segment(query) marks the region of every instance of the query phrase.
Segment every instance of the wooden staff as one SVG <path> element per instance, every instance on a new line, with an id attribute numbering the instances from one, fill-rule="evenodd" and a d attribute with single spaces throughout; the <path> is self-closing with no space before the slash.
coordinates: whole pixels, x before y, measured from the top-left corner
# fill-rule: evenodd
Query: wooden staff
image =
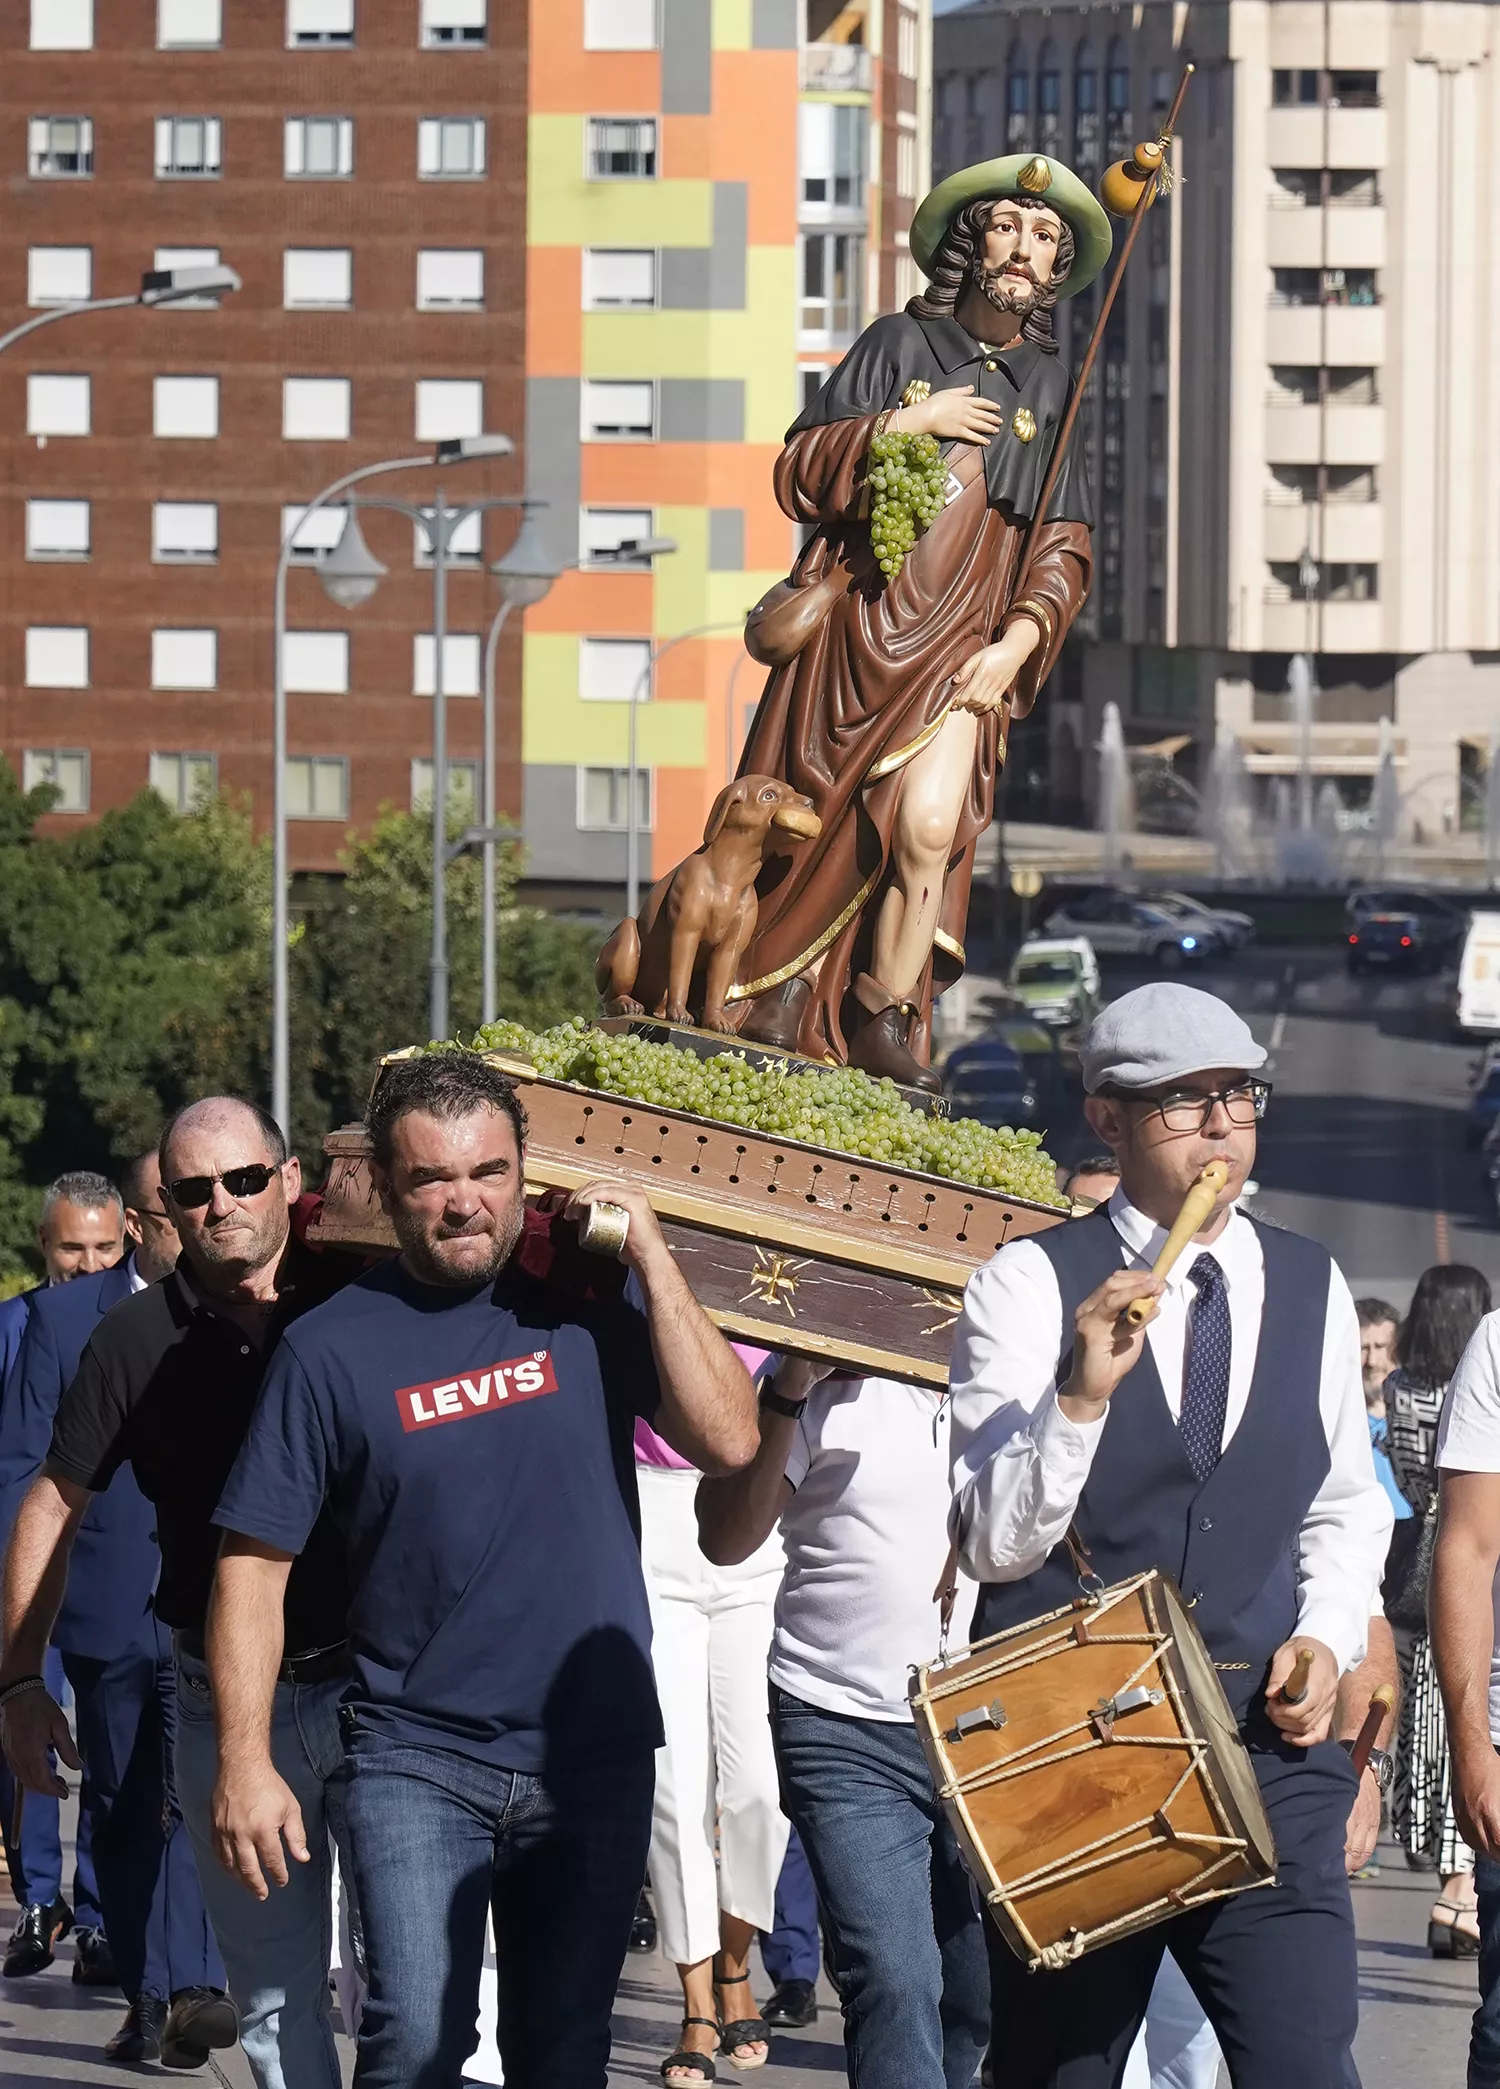
<path id="1" fill-rule="evenodd" d="M 1216 1158 L 1207 1164 L 1191 1186 L 1153 1266 L 1153 1276 L 1166 1277 L 1188 1245 L 1207 1221 L 1228 1179 L 1228 1163 Z M 1122 1319 L 1132 1330 L 1144 1324 L 1155 1302 L 1150 1298 L 1137 1298 L 1126 1307 Z"/>
<path id="2" fill-rule="evenodd" d="M 1362 1774 L 1367 1765 L 1384 1720 L 1389 1716 L 1395 1701 L 1394 1687 L 1390 1684 L 1382 1684 L 1371 1696 L 1367 1712 L 1350 1752 L 1351 1762 L 1357 1774 Z"/>
<path id="3" fill-rule="evenodd" d="M 1299 1704 L 1306 1697 L 1315 1653 L 1310 1649 L 1305 1648 L 1297 1655 L 1294 1666 L 1284 1681 L 1278 1693 L 1280 1700 L 1287 1705 Z"/>
<path id="4" fill-rule="evenodd" d="M 1052 453 L 1016 567 L 1016 577 L 1010 592 L 1011 603 L 1021 599 L 1026 591 L 1038 539 L 1091 374 L 1130 255 L 1167 164 L 1167 152 L 1194 67 L 1190 62 L 1185 66 L 1165 122 L 1157 138 L 1163 149 L 1161 166 L 1149 175 L 1134 209 L 1119 257 L 1101 304 Z M 1017 707 L 1015 716 L 1026 715 Z"/>

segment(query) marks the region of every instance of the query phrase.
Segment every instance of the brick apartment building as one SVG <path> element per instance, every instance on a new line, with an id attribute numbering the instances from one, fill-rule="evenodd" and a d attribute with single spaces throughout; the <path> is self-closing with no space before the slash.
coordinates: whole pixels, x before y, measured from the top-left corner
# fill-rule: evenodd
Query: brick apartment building
<path id="1" fill-rule="evenodd" d="M 522 470 L 528 10 L 513 0 L 14 0 L 0 33 L 0 149 L 8 205 L 0 231 L 0 333 L 46 305 L 131 291 L 150 268 L 222 260 L 244 280 L 221 310 L 135 309 L 59 320 L 0 356 L 0 748 L 27 783 L 55 779 L 64 794 L 54 825 L 124 802 L 150 781 L 180 805 L 206 787 L 251 797 L 262 825 L 271 805 L 272 582 L 286 513 L 354 466 L 417 453 L 441 436 L 501 430 L 516 438 L 516 457 L 445 474 L 449 501 L 520 490 Z M 431 791 L 431 586 L 408 520 L 372 512 L 361 522 L 389 575 L 366 608 L 341 613 L 308 571 L 290 575 L 288 651 L 293 867 L 332 868 L 348 827 Z M 480 561 L 504 550 L 514 526 L 503 514 L 465 540 L 449 594 L 449 748 L 462 786 L 477 775 L 480 637 L 499 598 Z M 502 655 L 499 801 L 519 808 L 519 629 Z M 430 500 L 435 477 L 414 472 L 387 484 L 410 501 Z"/>

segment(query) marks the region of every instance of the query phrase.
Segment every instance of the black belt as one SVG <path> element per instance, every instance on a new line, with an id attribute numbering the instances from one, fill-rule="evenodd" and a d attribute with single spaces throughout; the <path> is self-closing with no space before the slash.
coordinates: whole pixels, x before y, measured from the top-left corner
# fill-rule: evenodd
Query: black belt
<path id="1" fill-rule="evenodd" d="M 277 1683 L 303 1686 L 347 1676 L 352 1672 L 347 1642 L 343 1641 L 334 1645 L 300 1651 L 284 1658 L 277 1672 Z M 177 1649 L 195 1660 L 206 1661 L 206 1646 L 202 1633 L 179 1628 L 173 1636 Z"/>

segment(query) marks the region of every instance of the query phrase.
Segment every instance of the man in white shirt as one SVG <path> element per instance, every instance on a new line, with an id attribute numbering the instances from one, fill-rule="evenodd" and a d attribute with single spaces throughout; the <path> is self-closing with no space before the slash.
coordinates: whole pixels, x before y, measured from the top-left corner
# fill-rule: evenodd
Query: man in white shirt
<path id="1" fill-rule="evenodd" d="M 1480 2002 L 1472 2024 L 1467 2089 L 1500 2089 L 1500 1454 L 1500 1314 L 1482 1319 L 1448 1388 L 1437 1436 L 1436 1460 L 1441 1476 L 1440 1518 L 1431 1580 L 1430 1613 L 1434 1659 L 1447 1718 L 1457 1820 L 1464 1839 L 1474 1848 L 1480 1931 L 1479 1974 Z"/>
<path id="2" fill-rule="evenodd" d="M 1121 1160 L 1121 1183 L 1105 1209 L 1006 1248 L 970 1281 L 952 1360 L 955 1521 L 964 1563 L 981 1583 L 976 1638 L 1075 1601 L 1080 1583 L 1063 1540 L 1072 1526 L 1105 1584 L 1157 1566 L 1182 1585 L 1249 1745 L 1281 1859 L 1274 1886 L 1207 1905 L 1033 1980 L 1003 1948 L 992 1951 L 996 2065 L 1009 2089 L 1115 2089 L 1168 1943 L 1213 2021 L 1238 2089 L 1345 2089 L 1357 2016 L 1354 1927 L 1343 1861 L 1346 1823 L 1358 1788 L 1345 1752 L 1328 1739 L 1341 1674 L 1361 1661 L 1392 1522 L 1368 1449 L 1356 1314 L 1345 1282 L 1317 1244 L 1257 1224 L 1233 1208 L 1251 1171 L 1268 1085 L 1253 1078 L 1266 1057 L 1241 1019 L 1216 997 L 1166 981 L 1122 997 L 1097 1018 L 1081 1048 L 1089 1125 Z M 1228 1178 L 1210 1219 L 1165 1281 L 1150 1268 L 1191 1184 L 1214 1157 L 1228 1163 Z M 1313 1661 L 1306 1693 L 1287 1704 L 1280 1688 L 1304 1650 Z M 1132 1299 L 1152 1302 L 1146 1326 L 1134 1331 L 1120 1321 Z"/>
<path id="3" fill-rule="evenodd" d="M 989 2035 L 989 1974 L 977 1899 L 932 1786 L 908 1704 L 908 1670 L 937 1652 L 940 1628 L 937 1594 L 948 1564 L 949 1404 L 938 1390 L 889 1379 L 824 1376 L 821 1367 L 789 1358 L 761 1391 L 761 1446 L 752 1465 L 733 1477 L 702 1481 L 697 1495 L 700 1546 L 717 1565 L 749 1558 L 779 1522 L 787 1558 L 769 1661 L 773 1728 L 785 1807 L 803 1840 L 831 1942 L 843 2005 L 849 2080 L 861 2089 L 970 2089 Z"/>

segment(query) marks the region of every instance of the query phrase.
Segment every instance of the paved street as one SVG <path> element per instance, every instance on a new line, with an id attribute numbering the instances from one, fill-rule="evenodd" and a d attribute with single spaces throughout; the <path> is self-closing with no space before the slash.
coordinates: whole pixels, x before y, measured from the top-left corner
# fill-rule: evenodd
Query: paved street
<path id="1" fill-rule="evenodd" d="M 1500 1230 L 1480 1193 L 1475 1157 L 1463 1144 L 1462 1110 L 1474 1051 L 1449 1040 L 1447 981 L 1349 981 L 1336 949 L 1260 952 L 1198 978 L 1240 1008 L 1271 1051 L 1275 1093 L 1262 1144 L 1260 1205 L 1274 1217 L 1327 1243 L 1357 1292 L 1376 1291 L 1403 1305 L 1421 1268 L 1438 1259 L 1473 1261 L 1500 1289 Z M 1474 1966 L 1433 1963 L 1423 1944 L 1432 1881 L 1409 1873 L 1397 1854 L 1386 1849 L 1381 1878 L 1356 1890 L 1361 1946 L 1361 2027 L 1357 2051 L 1365 2089 L 1460 2089 Z M 99 2050 L 120 2016 L 119 1998 L 78 1991 L 66 1979 L 67 1945 L 58 1966 L 31 1982 L 0 1985 L 0 2082 L 8 2089 L 34 2089 L 42 2083 L 116 2084 L 124 2071 L 103 2064 Z M 611 2083 L 619 2086 L 654 2081 L 678 2022 L 675 1982 L 660 1958 L 631 1958 L 621 1985 Z M 809 2031 L 776 2038 L 772 2062 L 758 2078 L 769 2089 L 822 2089 L 843 2079 L 837 2014 L 829 2005 Z M 1089 1135 L 1075 1114 L 1048 1141 L 1063 1156 L 1084 1151 Z M 248 2089 L 249 2077 L 238 2054 L 225 2059 L 223 2079 Z M 1120 971 L 1106 978 L 1111 995 L 1137 982 L 1138 975 Z"/>

